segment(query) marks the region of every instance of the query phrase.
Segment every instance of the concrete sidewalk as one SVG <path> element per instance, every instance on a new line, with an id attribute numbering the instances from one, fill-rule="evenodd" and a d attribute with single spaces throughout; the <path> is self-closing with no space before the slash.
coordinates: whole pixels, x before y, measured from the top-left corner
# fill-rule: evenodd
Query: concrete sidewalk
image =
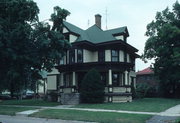
<path id="1" fill-rule="evenodd" d="M 79 121 L 65 120 L 55 119 L 39 118 L 28 117 L 18 116 L 14 116 L 0 115 L 0 123 L 96 123 L 94 122 L 89 122 Z"/>
<path id="2" fill-rule="evenodd" d="M 22 112 L 18 112 L 17 115 L 20 116 L 27 116 L 35 112 L 37 112 L 41 110 L 48 109 L 57 109 L 74 110 L 83 111 L 100 112 L 109 112 L 120 113 L 137 114 L 152 115 L 153 117 L 145 123 L 172 123 L 170 122 L 174 120 L 178 117 L 180 117 L 180 105 L 177 105 L 166 110 L 166 111 L 158 113 L 154 112 L 144 112 L 132 111 L 116 110 L 100 109 L 96 109 L 80 108 L 70 108 L 74 105 L 61 105 L 53 107 L 36 106 L 17 106 L 17 105 L 14 107 L 27 107 L 40 108 L 35 110 L 30 110 Z M 48 122 L 46 123 L 50 123 L 52 122 Z M 63 122 L 61 123 L 65 123 L 67 122 Z M 72 122 L 68 122 L 66 123 L 70 123 Z M 45 123 L 47 122 L 42 122 Z M 53 123 L 55 123 L 54 121 Z M 80 123 L 79 121 L 78 123 Z"/>
<path id="3" fill-rule="evenodd" d="M 85 111 L 100 112 L 108 112 L 121 113 L 136 114 L 143 114 L 152 115 L 165 116 L 180 117 L 180 105 L 177 105 L 171 108 L 170 108 L 163 112 L 157 113 L 159 112 L 147 112 L 131 111 L 117 110 L 101 109 L 97 109 L 81 108 L 70 108 L 74 105 L 61 105 L 53 107 L 36 106 L 17 106 L 17 105 L 14 107 L 29 107 L 38 108 L 42 110 L 43 109 L 59 109 L 72 110 Z M 22 114 L 22 116 L 24 112 L 24 115 L 28 115 L 38 111 L 39 110 L 31 110 L 29 111 L 20 112 L 17 114 Z"/>

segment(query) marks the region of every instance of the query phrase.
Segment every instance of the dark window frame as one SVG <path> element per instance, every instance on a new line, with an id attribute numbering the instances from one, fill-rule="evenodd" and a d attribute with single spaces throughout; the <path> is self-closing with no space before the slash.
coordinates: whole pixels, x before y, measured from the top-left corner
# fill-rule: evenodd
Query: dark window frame
<path id="1" fill-rule="evenodd" d="M 101 62 L 105 62 L 105 51 L 103 50 L 99 50 L 98 53 L 98 61 Z"/>
<path id="2" fill-rule="evenodd" d="M 71 50 L 69 50 L 69 64 L 71 64 L 75 63 L 75 50 L 73 49 Z M 73 59 L 73 60 L 72 61 L 72 59 Z"/>
<path id="3" fill-rule="evenodd" d="M 106 72 L 102 72 L 101 74 L 100 72 L 101 81 L 103 82 L 104 86 L 107 86 L 108 85 L 107 80 L 107 73 Z"/>
<path id="4" fill-rule="evenodd" d="M 113 87 L 116 87 L 120 86 L 119 83 L 119 73 L 117 72 L 112 72 L 112 83 Z M 115 73 L 117 76 L 117 78 L 115 80 L 114 75 Z M 115 83 L 115 81 L 116 81 L 116 82 Z"/>
<path id="5" fill-rule="evenodd" d="M 77 49 L 77 63 L 83 63 L 83 49 Z M 78 54 L 80 50 L 81 52 L 81 58 L 80 60 Z"/>
<path id="6" fill-rule="evenodd" d="M 119 62 L 119 50 L 112 49 L 111 52 L 111 61 L 114 62 Z M 114 55 L 113 52 L 114 50 L 117 54 L 118 55 Z M 116 58 L 116 60 L 113 59 Z"/>

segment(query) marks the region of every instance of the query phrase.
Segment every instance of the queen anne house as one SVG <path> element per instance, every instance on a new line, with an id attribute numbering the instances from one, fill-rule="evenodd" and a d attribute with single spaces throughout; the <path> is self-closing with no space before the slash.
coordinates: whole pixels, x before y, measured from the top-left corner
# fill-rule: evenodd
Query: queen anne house
<path id="1" fill-rule="evenodd" d="M 129 35 L 127 27 L 123 27 L 107 30 L 101 30 L 101 15 L 97 14 L 95 17 L 95 25 L 92 26 L 85 30 L 82 29 L 65 21 L 64 22 L 63 32 L 67 40 L 71 43 L 72 47 L 68 50 L 66 52 L 65 56 L 61 59 L 59 64 L 56 66 L 56 70 L 48 75 L 47 79 L 48 85 L 48 91 L 57 91 L 59 95 L 59 101 L 63 104 L 75 104 L 79 103 L 79 93 L 81 82 L 84 76 L 90 69 L 94 68 L 99 71 L 101 76 L 101 80 L 105 86 L 105 102 L 132 102 L 131 83 L 135 83 L 135 76 L 136 78 L 135 69 L 135 60 L 138 56 L 136 53 L 138 50 L 126 42 Z"/>

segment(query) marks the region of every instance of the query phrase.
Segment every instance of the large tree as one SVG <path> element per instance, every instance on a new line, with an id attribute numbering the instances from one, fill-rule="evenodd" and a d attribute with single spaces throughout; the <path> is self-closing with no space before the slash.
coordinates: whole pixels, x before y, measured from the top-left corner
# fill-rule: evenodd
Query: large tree
<path id="1" fill-rule="evenodd" d="M 148 36 L 149 37 L 146 42 L 144 51 L 143 58 L 151 59 L 155 59 L 154 67 L 155 73 L 159 80 L 159 85 L 162 96 L 175 97 L 180 97 L 180 5 L 177 1 L 173 6 L 173 7 L 172 11 L 167 8 L 161 12 L 157 12 L 155 19 L 149 24 L 147 26 L 146 36 Z"/>
<path id="2" fill-rule="evenodd" d="M 39 10 L 37 4 L 31 0 L 1 0 L 0 3 L 0 63 L 0 90 L 4 89 L 8 89 L 12 92 L 19 92 L 26 88 L 30 85 L 32 86 L 36 80 L 41 78 L 40 73 L 43 70 L 50 71 L 57 61 L 61 59 L 65 51 L 70 45 L 65 39 L 62 33 L 63 20 L 70 14 L 68 11 L 59 7 L 54 7 L 54 12 L 49 20 L 53 22 L 52 26 L 46 22 L 39 22 L 38 17 Z"/>

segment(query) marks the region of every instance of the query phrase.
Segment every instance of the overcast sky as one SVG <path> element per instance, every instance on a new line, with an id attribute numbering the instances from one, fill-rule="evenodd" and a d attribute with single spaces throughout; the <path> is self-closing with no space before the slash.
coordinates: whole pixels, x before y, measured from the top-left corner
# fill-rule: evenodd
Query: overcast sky
<path id="1" fill-rule="evenodd" d="M 102 29 L 106 30 L 106 17 L 107 19 L 107 28 L 110 29 L 116 28 L 124 26 L 127 26 L 130 36 L 127 40 L 128 43 L 133 46 L 139 50 L 138 54 L 141 55 L 143 52 L 144 47 L 147 37 L 144 35 L 146 31 L 146 25 L 152 21 L 155 17 L 157 11 L 161 11 L 168 7 L 171 9 L 173 4 L 177 1 L 175 0 L 34 0 L 37 4 L 40 10 L 40 14 L 39 15 L 41 21 L 44 20 L 49 19 L 53 11 L 53 7 L 56 6 L 60 6 L 60 7 L 68 10 L 71 14 L 67 17 L 67 21 L 83 29 L 86 29 L 91 26 L 95 24 L 94 14 L 98 14 L 102 15 Z M 147 67 L 152 63 L 150 62 L 146 63 L 146 64 L 139 59 L 137 59 L 136 62 L 136 71 L 141 70 Z M 107 10 L 107 15 L 106 12 L 106 8 Z"/>

